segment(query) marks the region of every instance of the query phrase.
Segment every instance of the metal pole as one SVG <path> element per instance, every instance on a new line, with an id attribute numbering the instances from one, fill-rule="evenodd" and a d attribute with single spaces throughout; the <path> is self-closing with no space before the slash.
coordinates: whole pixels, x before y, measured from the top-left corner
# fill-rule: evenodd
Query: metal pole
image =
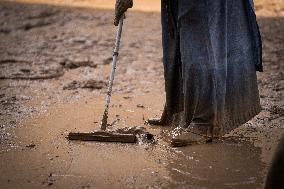
<path id="1" fill-rule="evenodd" d="M 107 93 L 106 102 L 105 108 L 103 116 L 101 123 L 101 130 L 106 130 L 107 124 L 108 114 L 110 101 L 112 92 L 112 88 L 115 74 L 116 66 L 118 55 L 120 45 L 120 41 L 122 32 L 123 22 L 124 17 L 123 15 L 121 19 L 120 19 L 117 31 L 115 45 L 113 53 L 113 57 L 111 73 L 109 78 L 108 87 Z"/>

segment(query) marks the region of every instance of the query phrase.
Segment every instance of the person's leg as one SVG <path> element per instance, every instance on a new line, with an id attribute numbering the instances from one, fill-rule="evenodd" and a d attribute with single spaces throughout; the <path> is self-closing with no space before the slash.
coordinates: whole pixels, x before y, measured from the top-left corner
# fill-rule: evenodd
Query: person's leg
<path id="1" fill-rule="evenodd" d="M 194 132 L 203 135 L 207 135 L 216 122 L 217 108 L 216 96 L 217 84 L 216 78 L 219 73 L 217 72 L 215 59 L 212 48 L 213 45 L 211 40 L 210 25 L 209 21 L 216 18 L 209 18 L 209 12 L 206 0 L 194 0 L 189 3 L 185 0 L 180 0 L 180 7 L 183 12 L 180 18 L 180 45 L 183 74 L 184 106 L 184 125 L 179 126 L 194 130 Z M 189 11 L 184 12 L 186 6 L 188 6 Z"/>
<path id="2" fill-rule="evenodd" d="M 170 125 L 174 114 L 181 111 L 182 106 L 181 105 L 183 100 L 182 93 L 181 66 L 178 41 L 179 37 L 178 38 L 177 25 L 177 1 L 162 0 L 161 14 L 162 24 L 162 31 L 163 53 L 164 76 L 165 80 L 166 102 L 164 108 L 161 118 L 157 119 L 149 119 L 147 122 L 151 125 L 158 125 L 163 126 Z"/>
<path id="3" fill-rule="evenodd" d="M 214 132 L 213 129 L 218 127 L 218 115 L 222 114 L 221 108 L 225 101 L 226 65 L 226 59 L 227 55 L 226 46 L 226 26 L 225 28 L 226 5 L 226 1 L 219 1 L 209 2 L 205 0 L 191 0 L 193 1 L 180 0 L 180 18 L 179 22 L 180 34 L 180 45 L 183 74 L 184 110 L 183 115 L 185 120 L 179 125 L 185 129 L 172 139 L 172 145 L 185 145 L 212 141 Z"/>
<path id="4" fill-rule="evenodd" d="M 260 109 L 253 53 L 252 44 L 252 40 L 249 31 L 250 26 L 247 20 L 244 1 L 226 1 L 218 0 L 214 1 L 198 0 L 179 0 L 181 10 L 180 23 L 181 54 L 183 67 L 184 91 L 184 110 L 185 124 L 180 126 L 187 127 L 188 132 L 195 133 L 205 136 L 221 135 L 228 132 L 249 120 L 258 113 Z"/>

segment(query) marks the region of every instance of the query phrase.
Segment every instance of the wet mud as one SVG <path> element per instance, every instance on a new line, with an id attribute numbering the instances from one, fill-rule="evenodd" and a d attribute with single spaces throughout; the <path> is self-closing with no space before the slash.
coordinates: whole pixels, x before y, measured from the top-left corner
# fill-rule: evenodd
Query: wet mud
<path id="1" fill-rule="evenodd" d="M 158 117 L 162 114 L 165 96 L 164 92 L 161 39 L 160 12 L 144 12 L 143 3 L 137 3 L 140 11 L 134 10 L 128 14 L 124 26 L 118 65 L 114 84 L 109 117 L 109 129 L 121 129 L 125 127 L 146 127 L 145 131 L 154 135 L 155 142 L 140 141 L 136 144 L 125 144 L 69 141 L 65 138 L 69 132 L 89 132 L 100 129 L 100 123 L 105 104 L 106 86 L 108 79 L 116 29 L 113 25 L 113 10 L 107 10 L 113 5 L 111 1 L 97 3 L 98 0 L 81 2 L 81 8 L 76 8 L 78 1 L 71 1 L 67 4 L 61 1 L 22 0 L 23 3 L 12 1 L 0 1 L 0 168 L 0 178 L 1 188 L 251 188 L 262 188 L 271 159 L 277 144 L 284 131 L 283 115 L 284 74 L 283 53 L 284 45 L 284 4 L 277 0 L 268 1 L 262 0 L 255 0 L 255 6 L 263 40 L 264 73 L 258 73 L 258 80 L 262 109 L 261 113 L 252 120 L 228 134 L 221 140 L 215 140 L 210 144 L 194 145 L 181 148 L 172 148 L 163 133 L 168 132 L 173 128 L 151 127 L 144 122 L 149 118 Z M 159 1 L 149 1 L 152 10 L 159 11 Z M 97 9 L 95 3 L 99 5 L 103 4 L 105 9 Z"/>
<path id="2" fill-rule="evenodd" d="M 1 155 L 4 160 L 13 159 L 13 163 L 3 165 L 1 170 L 9 173 L 1 176 L 1 182 L 7 188 L 12 187 L 16 188 L 47 187 L 51 185 L 55 188 L 81 188 L 86 185 L 92 188 L 260 188 L 263 181 L 264 164 L 260 157 L 261 150 L 249 142 L 232 139 L 214 141 L 210 144 L 196 145 L 180 148 L 171 148 L 160 133 L 170 128 L 151 128 L 147 130 L 155 135 L 156 143 L 143 142 L 132 144 L 72 141 L 65 139 L 69 131 L 87 132 L 99 129 L 100 124 L 95 124 L 93 118 L 99 119 L 103 108 L 102 97 L 89 103 L 79 102 L 74 104 L 60 105 L 51 108 L 46 114 L 26 122 L 17 130 L 18 144 L 16 148 Z M 121 116 L 121 121 L 113 125 L 113 129 L 121 129 L 129 125 L 143 125 L 143 120 L 134 115 L 128 118 Z M 111 112 L 121 113 L 123 108 L 113 108 Z M 18 173 L 14 173 L 13 167 L 17 167 Z M 136 113 L 144 111 L 137 107 Z M 116 119 L 115 115 L 111 115 L 110 120 Z M 124 99 L 116 97 L 115 101 Z M 10 172 L 14 175 L 11 179 Z"/>

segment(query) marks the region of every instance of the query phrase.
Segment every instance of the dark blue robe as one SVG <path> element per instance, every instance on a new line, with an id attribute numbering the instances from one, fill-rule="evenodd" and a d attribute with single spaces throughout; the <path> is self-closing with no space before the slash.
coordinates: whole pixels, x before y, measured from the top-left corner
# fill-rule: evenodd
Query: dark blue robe
<path id="1" fill-rule="evenodd" d="M 162 0 L 162 25 L 163 57 L 166 97 L 166 103 L 163 116 L 172 124 L 176 126 L 198 128 L 198 130 L 219 136 L 230 131 L 251 119 L 261 111 L 256 75 L 256 71 L 262 71 L 261 46 L 261 40 L 259 31 L 251 0 Z"/>

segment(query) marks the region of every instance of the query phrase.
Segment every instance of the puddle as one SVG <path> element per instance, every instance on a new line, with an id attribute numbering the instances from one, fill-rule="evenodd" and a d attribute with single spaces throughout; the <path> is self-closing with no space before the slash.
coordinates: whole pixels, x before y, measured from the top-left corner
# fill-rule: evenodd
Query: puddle
<path id="1" fill-rule="evenodd" d="M 255 148 L 252 144 L 245 142 L 230 140 L 232 141 L 220 141 L 209 144 L 188 147 L 176 149 L 176 159 L 173 159 L 167 166 L 168 170 L 170 170 L 171 186 L 181 188 L 184 186 L 195 188 L 261 188 L 263 180 L 262 170 L 263 172 L 263 165 L 260 159 L 260 149 Z"/>
<path id="2" fill-rule="evenodd" d="M 149 132 L 153 133 L 158 140 L 157 144 L 152 145 L 126 144 L 68 141 L 65 138 L 69 131 L 90 131 L 94 130 L 94 118 L 99 119 L 104 107 L 104 96 L 95 99 L 84 100 L 71 104 L 62 104 L 51 107 L 47 113 L 43 115 L 28 121 L 20 128 L 16 130 L 19 148 L 2 154 L 1 173 L 1 182 L 5 188 L 42 188 L 51 186 L 56 188 L 183 188 L 261 188 L 264 177 L 263 172 L 264 166 L 260 159 L 260 149 L 256 148 L 250 143 L 233 140 L 219 141 L 208 144 L 178 148 L 172 148 L 164 141 L 160 135 L 162 128 L 148 128 Z M 146 107 L 151 107 L 151 98 L 144 96 L 135 97 L 131 100 L 123 98 L 123 96 L 114 96 L 113 101 L 124 105 L 111 107 L 110 122 L 119 118 L 118 127 L 139 125 L 143 127 L 144 117 L 152 117 L 149 113 L 161 108 L 153 106 L 151 111 L 147 108 L 139 108 L 135 102 L 139 101 Z M 35 145 L 32 149 L 25 147 L 31 143 Z M 125 109 L 132 109 L 135 113 L 128 113 Z M 99 129 L 97 124 L 95 128 Z"/>

